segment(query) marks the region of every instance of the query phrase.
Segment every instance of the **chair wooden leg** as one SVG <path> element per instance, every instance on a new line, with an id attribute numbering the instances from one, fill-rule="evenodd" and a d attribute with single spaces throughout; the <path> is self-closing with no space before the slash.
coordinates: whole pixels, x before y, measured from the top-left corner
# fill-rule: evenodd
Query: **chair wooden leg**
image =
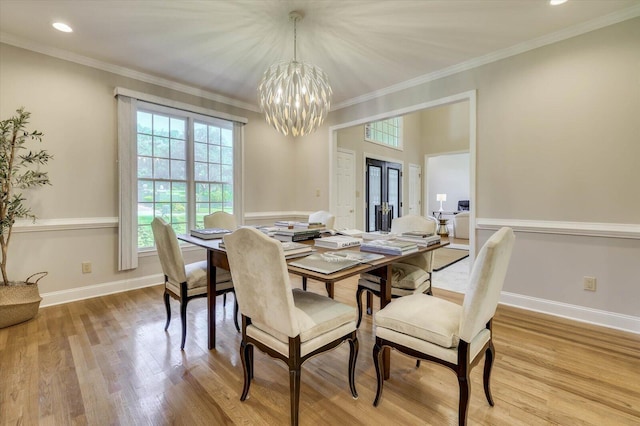
<path id="1" fill-rule="evenodd" d="M 166 309 L 167 317 L 167 318 L 164 330 L 167 331 L 168 328 L 171 320 L 170 296 L 167 291 L 165 291 L 164 296 L 164 301 Z"/>
<path id="2" fill-rule="evenodd" d="M 368 315 L 372 315 L 373 298 L 373 294 L 371 292 L 367 292 L 367 309 L 366 311 Z"/>
<path id="3" fill-rule="evenodd" d="M 240 351 L 241 360 L 244 374 L 244 385 L 240 400 L 245 401 L 248 395 L 252 377 L 252 358 L 251 354 L 253 346 L 247 344 L 244 340 L 241 342 Z"/>
<path id="4" fill-rule="evenodd" d="M 223 307 L 226 306 L 226 301 L 227 295 L 225 292 L 223 295 Z"/>
<path id="5" fill-rule="evenodd" d="M 373 357 L 377 380 L 377 390 L 373 405 L 377 407 L 380 401 L 383 389 L 384 382 L 384 378 L 383 373 L 381 369 L 382 353 L 382 347 L 381 349 L 379 338 L 376 338 L 376 342 L 373 348 Z"/>
<path id="6" fill-rule="evenodd" d="M 362 313 L 363 315 L 362 306 L 362 299 L 361 301 L 362 293 L 367 290 L 361 287 L 358 287 L 356 294 L 357 310 L 358 314 L 358 318 L 356 327 L 359 328 L 362 320 Z"/>
<path id="7" fill-rule="evenodd" d="M 183 300 L 181 300 L 180 305 L 180 311 L 181 321 L 182 331 L 181 346 L 181 350 L 183 350 L 185 345 L 187 329 L 187 320 L 186 316 L 187 302 Z"/>
<path id="8" fill-rule="evenodd" d="M 348 370 L 350 388 L 353 398 L 357 400 L 358 396 L 355 384 L 355 369 L 357 357 L 359 349 L 359 344 L 355 330 L 352 334 L 352 336 L 349 340 L 350 347 L 349 368 L 349 372 Z"/>
<path id="9" fill-rule="evenodd" d="M 466 424 L 470 391 L 470 384 L 468 368 L 465 364 L 465 366 L 459 366 L 463 371 L 458 371 L 459 393 L 459 426 L 465 426 Z"/>
<path id="10" fill-rule="evenodd" d="M 290 367 L 289 376 L 290 374 L 290 392 L 291 426 L 297 426 L 299 422 L 299 413 L 300 391 L 300 366 Z"/>
<path id="11" fill-rule="evenodd" d="M 187 305 L 189 300 L 187 294 L 187 284 L 188 283 L 184 282 L 180 284 L 180 311 L 182 330 L 181 346 L 181 350 L 184 350 L 185 343 L 186 339 L 187 325 L 187 317 L 186 319 Z"/>
<path id="12" fill-rule="evenodd" d="M 237 331 L 240 332 L 240 328 L 238 320 L 239 306 L 238 307 L 237 297 L 234 297 L 234 324 Z"/>
<path id="13" fill-rule="evenodd" d="M 494 342 L 490 341 L 489 346 L 486 350 L 485 355 L 485 360 L 484 369 L 483 380 L 485 395 L 490 406 L 494 406 L 494 402 L 492 398 L 490 386 L 490 379 L 494 357 L 494 348 L 493 343 Z"/>
<path id="14" fill-rule="evenodd" d="M 307 277 L 302 277 L 302 287 L 304 291 L 307 291 Z"/>

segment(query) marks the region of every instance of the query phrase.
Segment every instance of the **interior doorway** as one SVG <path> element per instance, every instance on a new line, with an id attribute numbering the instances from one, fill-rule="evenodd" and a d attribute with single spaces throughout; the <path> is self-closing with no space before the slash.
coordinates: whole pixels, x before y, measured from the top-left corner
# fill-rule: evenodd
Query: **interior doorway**
<path id="1" fill-rule="evenodd" d="M 402 164 L 369 158 L 366 158 L 366 231 L 390 231 L 393 218 L 398 217 L 402 206 Z"/>

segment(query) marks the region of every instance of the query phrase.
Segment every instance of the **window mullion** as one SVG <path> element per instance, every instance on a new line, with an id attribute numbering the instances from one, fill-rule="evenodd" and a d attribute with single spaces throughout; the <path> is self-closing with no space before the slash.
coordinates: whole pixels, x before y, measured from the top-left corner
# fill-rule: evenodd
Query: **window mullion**
<path id="1" fill-rule="evenodd" d="M 187 205 L 188 213 L 188 224 L 187 229 L 196 229 L 196 196 L 194 164 L 194 117 L 188 117 L 186 157 L 187 159 L 187 179 L 188 183 L 187 188 L 187 197 L 188 201 Z"/>

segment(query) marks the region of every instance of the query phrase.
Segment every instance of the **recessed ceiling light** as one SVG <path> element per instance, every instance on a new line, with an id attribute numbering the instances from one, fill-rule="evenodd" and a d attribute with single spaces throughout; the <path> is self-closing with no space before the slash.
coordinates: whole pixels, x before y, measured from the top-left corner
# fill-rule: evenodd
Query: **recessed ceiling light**
<path id="1" fill-rule="evenodd" d="M 59 31 L 68 33 L 73 32 L 73 29 L 71 27 L 64 23 L 58 22 L 56 22 L 51 25 L 56 29 L 59 30 Z"/>
<path id="2" fill-rule="evenodd" d="M 549 4 L 553 6 L 562 4 L 566 2 L 568 0 L 550 0 L 549 3 Z"/>

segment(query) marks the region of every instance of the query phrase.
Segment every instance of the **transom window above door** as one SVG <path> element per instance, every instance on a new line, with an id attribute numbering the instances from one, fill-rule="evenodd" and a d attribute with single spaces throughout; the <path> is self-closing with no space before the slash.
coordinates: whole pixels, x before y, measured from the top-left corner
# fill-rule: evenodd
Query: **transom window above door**
<path id="1" fill-rule="evenodd" d="M 365 136 L 364 134 L 365 141 L 385 145 L 397 149 L 402 150 L 402 117 L 394 117 L 387 119 L 373 122 L 365 124 L 364 128 Z"/>

